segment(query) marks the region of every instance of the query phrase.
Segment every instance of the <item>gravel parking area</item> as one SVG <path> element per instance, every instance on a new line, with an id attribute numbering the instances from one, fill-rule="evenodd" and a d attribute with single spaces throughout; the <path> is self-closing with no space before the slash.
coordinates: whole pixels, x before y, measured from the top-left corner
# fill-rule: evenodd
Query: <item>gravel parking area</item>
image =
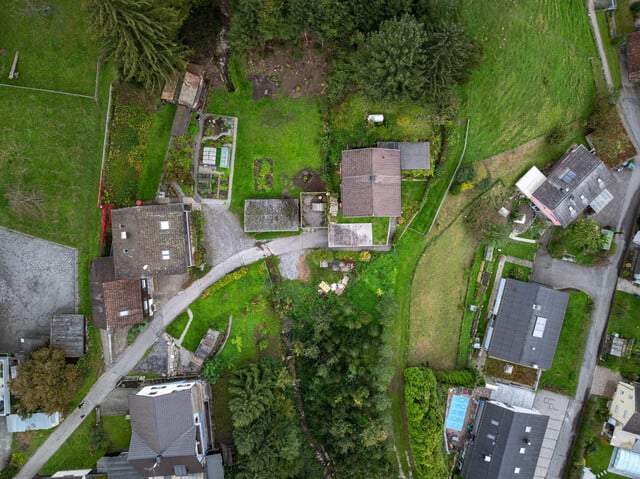
<path id="1" fill-rule="evenodd" d="M 58 313 L 75 313 L 77 304 L 77 263 L 78 259 L 77 250 L 0 227 L 0 332 L 0 352 L 17 353 L 27 346 L 21 345 L 20 338 L 29 338 L 24 344 L 32 345 L 42 341 L 48 341 L 51 315 Z"/>
<path id="2" fill-rule="evenodd" d="M 206 239 L 207 261 L 212 266 L 219 264 L 239 251 L 249 248 L 255 245 L 255 240 L 245 234 L 239 219 L 224 206 L 203 204 L 202 207 Z"/>

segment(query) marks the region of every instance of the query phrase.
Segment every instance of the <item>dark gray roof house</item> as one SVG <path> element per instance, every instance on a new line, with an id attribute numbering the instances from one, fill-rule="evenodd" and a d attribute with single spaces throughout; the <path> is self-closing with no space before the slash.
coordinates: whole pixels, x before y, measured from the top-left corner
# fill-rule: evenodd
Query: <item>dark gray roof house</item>
<path id="1" fill-rule="evenodd" d="M 486 402 L 482 401 L 479 406 L 474 425 L 472 439 L 464 450 L 462 476 L 468 479 L 533 479 L 549 417 L 541 414 L 535 410 L 509 406 L 491 401 Z"/>
<path id="2" fill-rule="evenodd" d="M 430 169 L 430 142 L 402 142 L 380 141 L 376 143 L 378 148 L 383 148 L 399 150 L 400 154 L 401 170 L 426 170 Z"/>
<path id="3" fill-rule="evenodd" d="M 566 227 L 581 215 L 590 206 L 596 213 L 600 211 L 613 199 L 613 195 L 607 190 L 607 186 L 612 183 L 614 179 L 607 167 L 592 153 L 582 145 L 578 145 L 569 150 L 549 174 L 546 179 L 532 192 L 523 191 L 540 210 L 556 225 Z"/>
<path id="4" fill-rule="evenodd" d="M 296 199 L 247 199 L 244 204 L 244 232 L 275 232 L 298 231 L 300 227 L 300 218 L 299 201 Z"/>
<path id="5" fill-rule="evenodd" d="M 341 196 L 343 217 L 368 217 L 372 216 L 387 217 L 401 217 L 401 180 L 400 151 L 395 149 L 375 148 L 363 148 L 365 149 L 347 150 L 342 152 L 341 175 Z"/>
<path id="6" fill-rule="evenodd" d="M 207 403 L 209 397 L 207 385 L 198 380 L 160 384 L 146 387 L 134 395 L 129 396 L 129 402 L 132 432 L 128 460 L 140 475 L 147 477 L 180 476 L 206 472 L 206 455 L 210 447 L 209 423 Z"/>
<path id="7" fill-rule="evenodd" d="M 84 355 L 85 351 L 86 325 L 86 319 L 84 315 L 78 314 L 58 314 L 51 317 L 50 340 L 50 347 L 63 350 L 67 358 L 79 358 Z"/>
<path id="8" fill-rule="evenodd" d="M 488 348 L 488 355 L 509 362 L 544 370 L 551 369 L 570 295 L 533 283 L 527 283 L 512 279 L 502 279 L 499 288 L 496 300 L 497 312 L 490 342 Z"/>
<path id="9" fill-rule="evenodd" d="M 139 206 L 111 211 L 112 241 L 115 279 L 146 278 L 161 275 L 186 274 L 192 261 L 189 231 L 189 218 L 181 203 Z"/>
<path id="10" fill-rule="evenodd" d="M 115 274 L 113 262 L 113 257 L 102 257 L 92 261 L 90 265 L 90 286 L 93 322 L 96 327 L 108 330 L 130 326 L 143 321 L 145 314 L 144 307 L 143 288 L 149 284 L 149 279 L 115 279 Z"/>

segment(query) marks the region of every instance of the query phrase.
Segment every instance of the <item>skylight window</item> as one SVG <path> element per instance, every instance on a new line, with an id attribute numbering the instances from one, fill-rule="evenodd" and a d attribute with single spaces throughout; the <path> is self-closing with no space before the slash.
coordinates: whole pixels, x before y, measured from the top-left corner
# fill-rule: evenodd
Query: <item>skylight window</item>
<path id="1" fill-rule="evenodd" d="M 162 253 L 162 259 L 165 260 L 169 260 L 170 258 L 170 251 L 168 250 L 163 250 Z"/>
<path id="2" fill-rule="evenodd" d="M 170 222 L 168 221 L 160 221 L 160 230 L 169 230 L 170 228 Z"/>
<path id="3" fill-rule="evenodd" d="M 122 310 L 124 311 L 120 311 L 118 314 L 119 317 L 124 317 L 129 315 L 132 313 L 128 310 Z"/>
<path id="4" fill-rule="evenodd" d="M 576 177 L 576 173 L 571 170 L 567 170 L 564 174 L 561 179 L 565 184 L 570 184 L 572 180 Z"/>
<path id="5" fill-rule="evenodd" d="M 547 322 L 547 318 L 541 317 L 537 317 L 533 332 L 533 336 L 537 338 L 542 338 L 544 333 L 545 327 Z"/>
<path id="6" fill-rule="evenodd" d="M 532 429 L 531 426 L 526 426 L 525 428 L 525 432 L 529 433 L 529 431 L 530 433 Z"/>

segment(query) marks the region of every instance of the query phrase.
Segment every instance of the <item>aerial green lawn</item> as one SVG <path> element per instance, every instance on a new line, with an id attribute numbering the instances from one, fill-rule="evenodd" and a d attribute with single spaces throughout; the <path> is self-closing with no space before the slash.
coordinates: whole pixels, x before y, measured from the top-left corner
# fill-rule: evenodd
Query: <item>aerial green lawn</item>
<path id="1" fill-rule="evenodd" d="M 636 344 L 640 341 L 640 300 L 636 299 L 634 295 L 619 291 L 616 291 L 610 314 L 607 333 L 610 334 L 616 333 L 625 339 L 634 340 Z M 605 355 L 604 366 L 620 372 L 623 377 L 632 380 L 637 380 L 640 376 L 640 359 L 637 355 L 632 353 L 631 357 L 625 358 L 621 358 L 609 355 Z"/>
<path id="2" fill-rule="evenodd" d="M 255 101 L 252 97 L 253 91 L 252 83 L 246 79 L 241 60 L 235 56 L 231 61 L 232 75 L 236 90 L 233 94 L 223 90 L 212 91 L 207 112 L 238 117 L 237 143 L 234 168 L 232 203 L 231 207 L 233 211 L 242 214 L 245 198 L 280 198 L 285 190 L 295 198 L 301 189 L 292 184 L 296 174 L 306 168 L 319 172 L 322 165 L 320 149 L 320 139 L 322 132 L 322 102 L 318 99 L 305 97 L 294 99 L 285 95 Z M 272 185 L 264 188 L 264 191 L 256 191 L 254 180 L 255 167 L 254 160 L 269 159 L 273 160 Z"/>
<path id="3" fill-rule="evenodd" d="M 477 161 L 521 144 L 528 140 L 547 133 L 556 127 L 569 124 L 576 119 L 588 117 L 592 111 L 595 100 L 595 87 L 591 61 L 598 61 L 584 0 L 529 0 L 514 2 L 510 0 L 469 0 L 461 4 L 463 20 L 469 34 L 484 45 L 483 63 L 480 69 L 472 73 L 470 82 L 460 89 L 463 99 L 460 117 L 471 119 L 466 162 Z"/>
<path id="4" fill-rule="evenodd" d="M 99 101 L 50 93 L 0 87 L 0 218 L 0 225 L 5 226 L 79 249 L 79 272 L 88 272 L 88 259 L 99 255 L 100 212 L 96 207 L 104 127 L 109 85 L 117 73 L 108 64 L 101 69 L 99 88 Z M 53 88 L 90 95 L 94 94 L 98 45 L 87 32 L 88 25 L 84 15 L 79 13 L 77 2 L 69 0 L 48 1 L 52 13 L 49 18 L 31 10 L 32 2 L 12 2 L 4 8 L 0 21 L 4 49 L 20 48 L 20 85 L 44 88 Z M 89 312 L 88 274 L 79 274 L 81 312 Z M 0 69 L 5 68 L 1 82 L 6 83 L 6 56 L 0 56 Z"/>
<path id="5" fill-rule="evenodd" d="M 117 416 L 102 416 L 101 419 L 103 429 L 109 439 L 110 445 L 108 451 L 111 452 L 126 451 L 129 447 L 131 436 L 131 421 L 122 415 Z"/>
<path id="6" fill-rule="evenodd" d="M 590 323 L 590 317 L 592 309 L 592 301 L 586 293 L 580 292 L 571 292 L 569 301 L 553 363 L 551 369 L 542 373 L 539 386 L 571 397 L 575 395 L 585 345 Z"/>
<path id="7" fill-rule="evenodd" d="M 95 91 L 96 68 L 99 55 L 99 46 L 88 32 L 89 23 L 81 11 L 77 0 L 50 0 L 45 3 L 50 6 L 50 16 L 41 15 L 40 7 L 45 2 L 3 2 L 2 13 L 0 17 L 0 30 L 2 38 L 2 48 L 7 50 L 6 55 L 0 55 L 0 83 L 62 91 L 93 96 Z M 20 52 L 18 65 L 19 79 L 9 80 L 8 75 L 16 51 Z M 16 93 L 15 88 L 9 92 Z"/>
<path id="8" fill-rule="evenodd" d="M 176 105 L 167 104 L 155 111 L 152 115 L 152 124 L 147 138 L 148 146 L 144 156 L 142 171 L 140 175 L 138 190 L 138 198 L 142 200 L 151 200 L 155 199 L 169 143 L 171 137 L 170 133 L 172 124 L 176 109 Z"/>
<path id="9" fill-rule="evenodd" d="M 194 317 L 183 341 L 183 347 L 191 351 L 195 351 L 201 339 L 209 328 L 222 332 L 227 328 L 229 316 L 233 316 L 231 332 L 227 344 L 221 353 L 221 359 L 229 359 L 236 363 L 248 361 L 257 357 L 259 352 L 273 348 L 274 339 L 278 339 L 280 327 L 271 313 L 267 295 L 271 287 L 269 276 L 265 264 L 261 262 L 248 266 L 245 274 L 218 289 L 214 283 L 212 293 L 205 292 L 203 296 L 189 306 Z M 167 330 L 179 337 L 184 327 Z M 177 318 L 180 323 L 184 322 L 184 313 Z M 277 353 L 277 347 L 272 352 Z"/>
<path id="10" fill-rule="evenodd" d="M 97 450 L 92 453 L 90 451 L 90 441 L 91 433 L 96 424 L 96 414 L 93 410 L 84 420 L 81 424 L 50 459 L 40 472 L 42 474 L 53 474 L 58 471 L 86 468 L 93 468 L 99 458 L 103 456 L 105 452 L 104 450 Z"/>

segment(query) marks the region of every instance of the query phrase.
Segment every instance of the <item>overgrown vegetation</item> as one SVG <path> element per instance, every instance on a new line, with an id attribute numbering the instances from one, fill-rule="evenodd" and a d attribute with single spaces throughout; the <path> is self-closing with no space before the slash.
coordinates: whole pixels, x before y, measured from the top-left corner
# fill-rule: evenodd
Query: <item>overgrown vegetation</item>
<path id="1" fill-rule="evenodd" d="M 114 87 L 113 98 L 113 110 L 109 135 L 109 150 L 105 165 L 103 180 L 102 202 L 117 207 L 132 206 L 137 199 L 148 200 L 155 198 L 170 137 L 171 124 L 175 110 L 175 105 L 166 105 L 154 111 L 154 99 L 143 90 L 129 84 L 119 84 Z"/>
<path id="2" fill-rule="evenodd" d="M 629 340 L 629 344 L 626 357 L 618 357 L 607 354 L 604 355 L 604 366 L 620 372 L 623 377 L 627 379 L 636 381 L 640 379 L 640 349 L 638 345 L 640 342 L 640 328 L 637 327 L 640 322 L 640 309 L 638 305 L 640 302 L 634 295 L 616 290 L 608 324 L 607 334 L 612 334 L 616 333 L 621 337 Z"/>
<path id="3" fill-rule="evenodd" d="M 582 424 L 575 441 L 567 475 L 567 479 L 581 479 L 583 475 L 583 467 L 588 466 L 594 474 L 599 474 L 607 470 L 613 447 L 609 445 L 607 439 L 600 435 L 603 423 L 610 417 L 607 407 L 607 398 L 591 396 L 585 406 L 583 413 Z M 611 473 L 606 473 L 606 477 L 617 478 L 622 477 Z"/>
<path id="4" fill-rule="evenodd" d="M 293 379 L 282 364 L 271 360 L 263 360 L 235 371 L 230 382 L 231 399 L 229 403 L 234 429 L 233 434 L 235 446 L 238 452 L 238 463 L 237 478 L 256 479 L 307 477 L 321 477 L 320 468 L 311 448 L 305 440 L 294 403 L 292 385 Z"/>
<path id="5" fill-rule="evenodd" d="M 549 251 L 554 258 L 561 258 L 566 255 L 570 255 L 576 263 L 590 265 L 601 261 L 614 251 L 610 250 L 608 251 L 602 249 L 607 240 L 605 235 L 602 234 L 600 225 L 593 219 L 580 218 L 564 229 L 557 227 L 554 230 L 548 244 Z"/>
<path id="6" fill-rule="evenodd" d="M 436 376 L 430 369 L 413 367 L 405 370 L 405 400 L 412 454 L 418 476 L 425 479 L 434 479 L 447 477 L 449 473 L 443 450 L 443 442 L 444 406 L 438 401 Z"/>
<path id="7" fill-rule="evenodd" d="M 396 275 L 393 254 L 388 254 L 362 266 L 362 270 L 342 296 L 331 295 L 325 298 L 316 293 L 315 288 L 292 282 L 283 283 L 274 293 L 275 308 L 278 314 L 291 321 L 291 336 L 306 418 L 313 435 L 326 449 L 335 466 L 337 474 L 347 474 L 355 478 L 388 478 L 391 470 L 391 464 L 388 460 L 387 428 L 389 424 L 389 399 L 386 392 L 392 371 L 389 367 L 390 351 L 388 321 L 395 309 L 391 294 Z"/>

